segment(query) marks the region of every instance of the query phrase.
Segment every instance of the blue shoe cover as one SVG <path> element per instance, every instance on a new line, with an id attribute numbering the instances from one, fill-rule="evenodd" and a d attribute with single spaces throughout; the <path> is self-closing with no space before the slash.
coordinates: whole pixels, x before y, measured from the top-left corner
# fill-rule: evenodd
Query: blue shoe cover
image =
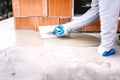
<path id="1" fill-rule="evenodd" d="M 111 51 L 105 51 L 102 56 L 108 56 L 113 54 L 117 51 L 114 49 L 109 50 Z"/>
<path id="2" fill-rule="evenodd" d="M 55 27 L 52 33 L 55 35 L 60 36 L 62 36 L 64 33 L 64 27 L 61 25 L 59 25 Z"/>

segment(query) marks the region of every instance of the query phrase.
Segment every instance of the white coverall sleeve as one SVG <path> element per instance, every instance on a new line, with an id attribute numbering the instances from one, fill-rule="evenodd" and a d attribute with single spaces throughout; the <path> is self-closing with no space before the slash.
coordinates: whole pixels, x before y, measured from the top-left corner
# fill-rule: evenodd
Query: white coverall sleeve
<path id="1" fill-rule="evenodd" d="M 98 0 L 92 0 L 92 6 L 86 13 L 72 21 L 62 25 L 69 28 L 73 31 L 76 30 L 78 28 L 84 27 L 84 26 L 89 24 L 95 21 L 99 18 L 99 9 Z"/>

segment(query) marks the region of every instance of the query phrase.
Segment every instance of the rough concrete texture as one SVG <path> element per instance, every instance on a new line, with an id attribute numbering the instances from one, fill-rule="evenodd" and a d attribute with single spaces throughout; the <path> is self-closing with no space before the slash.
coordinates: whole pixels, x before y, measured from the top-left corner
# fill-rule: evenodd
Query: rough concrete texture
<path id="1" fill-rule="evenodd" d="M 120 47 L 116 42 L 114 47 L 117 51 L 117 53 L 111 56 L 107 57 L 103 57 L 97 53 L 96 49 L 100 42 L 99 39 L 100 41 L 99 33 L 81 33 L 75 36 L 72 36 L 68 38 L 63 38 L 41 39 L 39 33 L 34 31 L 26 30 L 14 30 L 13 19 L 14 18 L 10 18 L 10 19 L 0 22 L 0 80 L 120 80 L 120 69 L 119 65 L 120 61 Z"/>
<path id="2" fill-rule="evenodd" d="M 16 47 L 5 49 L 0 52 L 0 80 L 120 80 L 120 69 L 119 65 L 120 61 L 120 51 L 117 51 L 117 53 L 115 55 L 107 57 L 103 57 L 98 54 L 96 50 L 96 47 L 68 47 L 49 45 L 42 45 L 44 46 L 36 47 L 29 47 L 31 46 L 25 47 Z"/>

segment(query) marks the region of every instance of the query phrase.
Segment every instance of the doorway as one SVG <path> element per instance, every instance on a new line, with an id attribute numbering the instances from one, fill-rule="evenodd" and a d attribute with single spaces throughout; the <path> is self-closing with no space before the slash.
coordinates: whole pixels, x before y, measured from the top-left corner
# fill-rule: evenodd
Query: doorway
<path id="1" fill-rule="evenodd" d="M 74 15 L 79 15 L 84 14 L 87 10 L 91 8 L 91 0 L 74 0 Z"/>

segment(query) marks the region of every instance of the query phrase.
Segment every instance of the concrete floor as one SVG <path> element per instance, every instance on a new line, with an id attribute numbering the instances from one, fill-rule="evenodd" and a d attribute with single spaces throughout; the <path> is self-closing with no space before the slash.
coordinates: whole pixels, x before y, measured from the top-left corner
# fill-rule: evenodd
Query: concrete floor
<path id="1" fill-rule="evenodd" d="M 0 80 L 120 80 L 120 69 L 119 65 L 120 61 L 120 47 L 116 42 L 114 46 L 114 47 L 117 51 L 117 53 L 111 56 L 107 57 L 103 57 L 98 54 L 96 50 L 97 46 L 99 45 L 100 41 L 99 33 L 80 33 L 75 37 L 59 39 L 58 38 L 48 39 L 42 39 L 40 36 L 39 32 L 37 32 L 29 30 L 14 30 L 13 22 L 13 18 L 10 18 L 10 19 L 0 22 Z"/>

